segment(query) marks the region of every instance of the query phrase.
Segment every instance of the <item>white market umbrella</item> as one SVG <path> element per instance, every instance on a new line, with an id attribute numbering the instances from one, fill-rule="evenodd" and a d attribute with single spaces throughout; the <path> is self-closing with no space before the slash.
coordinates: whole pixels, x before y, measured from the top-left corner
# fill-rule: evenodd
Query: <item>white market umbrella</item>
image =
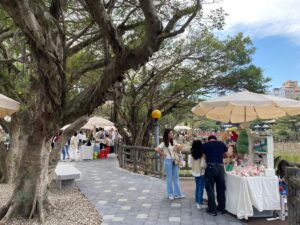
<path id="1" fill-rule="evenodd" d="M 110 131 L 111 129 L 116 130 L 118 129 L 114 126 L 104 126 L 104 130 L 106 131 Z"/>
<path id="2" fill-rule="evenodd" d="M 185 130 L 190 130 L 193 128 L 186 126 L 182 126 L 178 125 L 174 127 L 175 132 L 176 131 Z"/>
<path id="3" fill-rule="evenodd" d="M 105 128 L 103 127 L 112 126 L 110 127 L 114 126 L 114 123 L 108 120 L 101 117 L 93 116 L 95 117 L 91 117 L 88 121 L 82 128 L 82 129 L 93 130 L 94 127 L 100 127 Z"/>
<path id="4" fill-rule="evenodd" d="M 264 119 L 272 119 L 282 117 L 287 115 L 291 115 L 291 116 L 300 114 L 300 101 L 284 98 L 260 94 L 254 93 L 247 91 L 243 91 L 227 96 L 220 97 L 212 100 L 201 102 L 196 106 L 192 108 L 192 112 L 197 115 L 202 116 L 206 116 L 207 118 L 223 122 L 241 123 L 256 120 L 257 118 Z"/>
<path id="5" fill-rule="evenodd" d="M 261 128 L 261 126 L 259 125 L 255 125 L 254 128 Z"/>
<path id="6" fill-rule="evenodd" d="M 5 116 L 9 116 L 16 112 L 20 109 L 20 103 L 4 95 L 0 94 L 0 118 L 4 118 Z"/>
<path id="7" fill-rule="evenodd" d="M 68 124 L 66 125 L 59 130 L 62 130 L 63 131 L 68 128 L 71 124 Z"/>

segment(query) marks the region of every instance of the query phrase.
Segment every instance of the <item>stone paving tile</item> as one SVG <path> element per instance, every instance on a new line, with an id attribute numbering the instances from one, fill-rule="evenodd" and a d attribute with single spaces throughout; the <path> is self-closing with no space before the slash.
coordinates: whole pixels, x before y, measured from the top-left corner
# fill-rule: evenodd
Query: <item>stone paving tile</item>
<path id="1" fill-rule="evenodd" d="M 107 159 L 103 160 L 77 162 L 71 163 L 82 172 L 80 180 L 76 182 L 77 185 L 95 207 L 99 213 L 103 216 L 103 221 L 102 225 L 116 225 L 120 224 L 125 225 L 193 225 L 217 225 L 221 224 L 234 225 L 243 225 L 242 222 L 227 214 L 214 217 L 207 215 L 204 210 L 200 210 L 196 209 L 195 203 L 193 198 L 188 196 L 186 199 L 178 199 L 170 201 L 166 198 L 165 181 L 159 179 L 136 174 L 127 171 L 119 168 L 115 155 L 110 155 Z"/>

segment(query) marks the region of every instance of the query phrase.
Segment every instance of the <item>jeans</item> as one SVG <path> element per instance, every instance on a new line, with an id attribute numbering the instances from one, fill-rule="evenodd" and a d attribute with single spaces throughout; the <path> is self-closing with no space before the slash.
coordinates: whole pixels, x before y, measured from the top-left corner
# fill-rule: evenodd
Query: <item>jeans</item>
<path id="1" fill-rule="evenodd" d="M 204 177 L 203 175 L 201 176 L 195 177 L 196 187 L 195 195 L 195 199 L 197 204 L 203 204 L 203 200 L 204 186 Z"/>
<path id="2" fill-rule="evenodd" d="M 164 162 L 164 168 L 166 176 L 167 190 L 167 196 L 170 197 L 179 197 L 182 195 L 181 192 L 179 184 L 179 166 L 177 165 L 173 165 L 173 160 L 171 159 L 165 159 Z"/>
<path id="3" fill-rule="evenodd" d="M 225 194 L 226 187 L 225 182 L 225 176 L 224 178 L 225 173 L 224 166 L 220 165 L 212 165 L 208 163 L 207 167 L 205 171 L 205 186 L 208 198 L 208 211 L 212 212 L 216 212 L 217 210 L 224 211 L 225 211 L 225 201 L 226 203 Z M 216 185 L 217 198 L 218 206 L 216 206 L 215 197 L 215 183 Z"/>
<path id="4" fill-rule="evenodd" d="M 64 146 L 65 154 L 66 154 L 68 158 L 70 158 L 69 151 L 70 145 L 66 145 Z"/>
<path id="5" fill-rule="evenodd" d="M 62 151 L 62 160 L 65 161 L 66 157 L 66 151 L 64 146 L 61 151 Z"/>

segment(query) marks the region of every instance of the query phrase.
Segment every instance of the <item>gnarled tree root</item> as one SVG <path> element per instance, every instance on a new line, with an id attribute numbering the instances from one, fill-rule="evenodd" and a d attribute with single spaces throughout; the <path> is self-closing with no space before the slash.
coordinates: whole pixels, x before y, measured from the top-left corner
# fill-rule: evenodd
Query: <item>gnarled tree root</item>
<path id="1" fill-rule="evenodd" d="M 36 196 L 34 199 L 32 206 L 30 215 L 25 217 L 29 218 L 27 219 L 32 219 L 38 217 L 40 223 L 42 224 L 44 221 L 45 217 L 45 213 L 49 212 L 54 209 L 56 208 L 52 202 L 47 198 L 48 199 L 43 199 L 42 197 Z M 22 212 L 24 210 L 21 210 L 22 205 L 11 199 L 6 205 L 0 208 L 0 223 L 3 224 L 8 224 L 9 220 L 15 215 L 21 214 L 22 216 L 26 216 L 18 212 Z"/>

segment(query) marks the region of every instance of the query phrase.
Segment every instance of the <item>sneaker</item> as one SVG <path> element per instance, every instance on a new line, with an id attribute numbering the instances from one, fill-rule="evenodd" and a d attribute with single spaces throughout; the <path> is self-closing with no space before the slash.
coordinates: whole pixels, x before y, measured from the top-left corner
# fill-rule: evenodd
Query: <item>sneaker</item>
<path id="1" fill-rule="evenodd" d="M 212 216 L 217 216 L 217 213 L 212 211 L 209 211 L 207 208 L 206 213 Z"/>
<path id="2" fill-rule="evenodd" d="M 209 206 L 203 204 L 201 204 L 200 209 L 205 209 Z"/>
<path id="3" fill-rule="evenodd" d="M 167 198 L 169 198 L 169 200 L 174 200 L 174 198 L 175 197 L 171 196 Z"/>
<path id="4" fill-rule="evenodd" d="M 184 195 L 180 195 L 182 196 L 175 196 L 175 199 L 181 199 L 187 197 Z"/>
<path id="5" fill-rule="evenodd" d="M 196 205 L 197 209 L 201 209 L 201 205 L 197 203 Z"/>

